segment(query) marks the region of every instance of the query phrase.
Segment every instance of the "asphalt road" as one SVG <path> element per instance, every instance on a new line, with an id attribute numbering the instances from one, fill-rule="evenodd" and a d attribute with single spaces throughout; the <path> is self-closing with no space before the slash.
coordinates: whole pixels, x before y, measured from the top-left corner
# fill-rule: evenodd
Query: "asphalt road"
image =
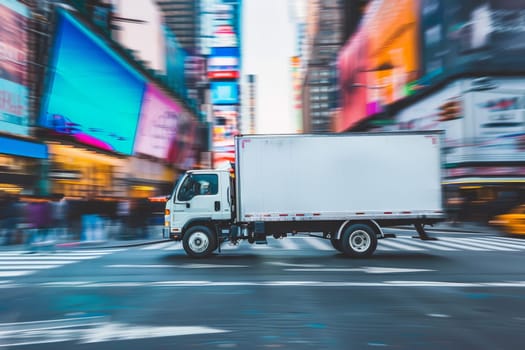
<path id="1" fill-rule="evenodd" d="M 271 348 L 294 349 L 369 349 L 373 348 L 414 349 L 521 349 L 525 340 L 525 273 L 524 264 L 525 240 L 480 233 L 468 234 L 438 233 L 439 241 L 412 240 L 410 231 L 396 231 L 398 238 L 381 241 L 373 258 L 362 260 L 347 259 L 323 241 L 312 237 L 271 240 L 269 246 L 242 244 L 236 247 L 225 246 L 221 253 L 206 259 L 189 259 L 175 242 L 116 249 L 87 249 L 46 251 L 30 254 L 20 251 L 0 252 L 0 348 L 19 349 L 258 349 Z"/>

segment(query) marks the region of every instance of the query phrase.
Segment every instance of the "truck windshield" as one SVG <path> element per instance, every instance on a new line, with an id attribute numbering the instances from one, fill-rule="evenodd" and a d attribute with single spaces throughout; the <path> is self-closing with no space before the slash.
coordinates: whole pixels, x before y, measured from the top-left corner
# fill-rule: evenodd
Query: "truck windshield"
<path id="1" fill-rule="evenodd" d="M 184 176 L 184 174 L 180 174 L 182 175 L 179 175 L 176 181 L 174 186 L 173 191 L 171 194 L 169 199 L 173 199 L 175 202 L 175 193 L 176 193 L 179 186 Z"/>

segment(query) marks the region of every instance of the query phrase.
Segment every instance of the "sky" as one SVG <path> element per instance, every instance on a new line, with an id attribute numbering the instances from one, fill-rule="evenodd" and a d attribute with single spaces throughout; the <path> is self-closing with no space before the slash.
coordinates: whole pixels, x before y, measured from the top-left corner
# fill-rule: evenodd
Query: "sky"
<path id="1" fill-rule="evenodd" d="M 257 80 L 256 95 L 256 133 L 290 133 L 295 132 L 296 128 L 293 121 L 290 60 L 295 53 L 295 29 L 292 23 L 289 4 L 288 0 L 243 0 L 243 7 L 242 30 L 243 80 L 249 74 L 255 74 Z M 248 119 L 244 117 L 243 122 Z"/>

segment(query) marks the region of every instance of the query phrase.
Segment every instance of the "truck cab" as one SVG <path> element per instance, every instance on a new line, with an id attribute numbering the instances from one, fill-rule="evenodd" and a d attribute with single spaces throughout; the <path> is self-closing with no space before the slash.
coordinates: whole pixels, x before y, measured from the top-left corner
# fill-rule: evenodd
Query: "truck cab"
<path id="1" fill-rule="evenodd" d="M 233 216 L 233 201 L 230 172 L 226 170 L 191 170 L 182 175 L 177 182 L 173 191 L 166 203 L 165 218 L 165 223 L 163 231 L 163 237 L 175 240 L 183 240 L 183 244 L 191 244 L 199 250 L 198 244 L 207 245 L 207 247 L 201 246 L 208 254 L 210 249 L 213 251 L 217 248 L 216 223 L 231 221 Z M 187 242 L 184 238 L 185 234 L 196 227 L 207 228 L 210 232 L 196 235 L 197 239 Z M 206 237 L 210 233 L 213 237 Z"/>

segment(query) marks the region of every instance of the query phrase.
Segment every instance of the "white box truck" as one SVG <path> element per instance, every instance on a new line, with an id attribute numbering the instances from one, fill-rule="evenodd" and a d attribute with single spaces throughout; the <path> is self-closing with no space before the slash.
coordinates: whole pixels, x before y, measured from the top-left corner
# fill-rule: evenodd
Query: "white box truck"
<path id="1" fill-rule="evenodd" d="M 249 243 L 265 243 L 268 236 L 279 238 L 292 234 L 317 232 L 320 238 L 329 239 L 335 249 L 351 257 L 368 257 L 375 251 L 378 239 L 390 237 L 382 231 L 384 226 L 415 225 L 420 238 L 429 239 L 424 230 L 424 225 L 435 223 L 444 219 L 441 179 L 441 131 L 430 132 L 360 133 L 305 135 L 259 135 L 239 136 L 235 138 L 236 162 L 232 170 L 191 170 L 181 175 L 166 203 L 164 237 L 182 242 L 186 253 L 193 257 L 206 257 L 227 241 L 234 244 L 246 239 Z"/>

